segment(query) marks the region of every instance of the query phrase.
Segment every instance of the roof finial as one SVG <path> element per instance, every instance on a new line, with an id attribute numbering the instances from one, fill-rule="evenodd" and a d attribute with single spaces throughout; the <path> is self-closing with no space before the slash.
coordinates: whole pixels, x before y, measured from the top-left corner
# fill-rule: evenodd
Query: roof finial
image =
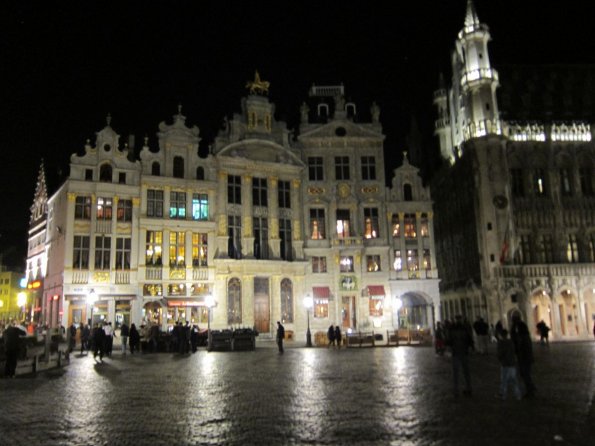
<path id="1" fill-rule="evenodd" d="M 108 114 L 106 118 L 106 122 L 108 127 L 110 126 L 111 122 L 111 115 L 108 111 Z"/>
<path id="2" fill-rule="evenodd" d="M 480 26 L 480 22 L 476 12 L 473 0 L 468 0 L 467 4 L 467 8 L 465 20 L 465 29 L 474 29 Z"/>
<path id="3" fill-rule="evenodd" d="M 178 114 L 181 115 L 182 111 L 182 105 L 180 102 L 178 105 Z"/>

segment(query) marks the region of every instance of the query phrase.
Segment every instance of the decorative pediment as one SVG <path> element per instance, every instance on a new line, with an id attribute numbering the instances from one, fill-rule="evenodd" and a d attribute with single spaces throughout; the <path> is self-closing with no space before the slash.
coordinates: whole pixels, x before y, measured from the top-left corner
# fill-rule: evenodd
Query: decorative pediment
<path id="1" fill-rule="evenodd" d="M 348 120 L 333 120 L 333 121 L 317 127 L 313 129 L 306 128 L 300 135 L 300 139 L 321 138 L 359 138 L 375 138 L 384 139 L 384 135 L 380 132 L 371 129 L 364 125 L 359 125 Z"/>
<path id="2" fill-rule="evenodd" d="M 223 156 L 237 158 L 244 158 L 248 160 L 259 162 L 277 163 L 298 166 L 304 166 L 302 161 L 294 154 L 285 148 L 275 143 L 261 140 L 244 140 L 225 147 L 218 152 L 217 156 Z"/>
<path id="3" fill-rule="evenodd" d="M 164 122 L 159 123 L 159 129 L 158 136 L 161 148 L 165 144 L 188 146 L 189 145 L 198 145 L 200 141 L 199 136 L 199 130 L 197 126 L 187 127 L 185 124 L 186 117 L 181 114 L 181 106 L 178 106 L 178 114 L 173 116 L 174 120 L 172 125 L 169 125 Z"/>

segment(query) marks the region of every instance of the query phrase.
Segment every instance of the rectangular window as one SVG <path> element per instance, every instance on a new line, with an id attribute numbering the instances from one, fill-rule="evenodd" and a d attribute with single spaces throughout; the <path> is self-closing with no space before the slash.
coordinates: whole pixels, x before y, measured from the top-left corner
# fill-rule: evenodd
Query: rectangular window
<path id="1" fill-rule="evenodd" d="M 510 171 L 511 179 L 511 183 L 512 195 L 516 197 L 524 197 L 524 189 L 523 174 L 522 169 L 511 169 Z"/>
<path id="2" fill-rule="evenodd" d="M 230 204 L 241 204 L 241 177 L 238 175 L 228 175 L 228 201 L 226 201 Z"/>
<path id="3" fill-rule="evenodd" d="M 361 159 L 361 172 L 362 180 L 376 180 L 376 171 L 375 156 L 362 156 Z"/>
<path id="4" fill-rule="evenodd" d="M 85 181 L 93 181 L 93 170 L 91 169 L 85 169 Z"/>
<path id="5" fill-rule="evenodd" d="M 192 233 L 192 263 L 193 267 L 204 267 L 208 266 L 208 235 L 205 233 Z"/>
<path id="6" fill-rule="evenodd" d="M 132 200 L 126 199 L 119 199 L 117 206 L 117 220 L 121 222 L 132 222 Z"/>
<path id="7" fill-rule="evenodd" d="M 309 181 L 324 181 L 324 176 L 323 157 L 308 157 L 308 165 Z"/>
<path id="8" fill-rule="evenodd" d="M 404 217 L 404 234 L 406 238 L 415 238 L 417 237 L 416 226 L 416 215 L 414 214 L 405 214 Z"/>
<path id="9" fill-rule="evenodd" d="M 96 218 L 97 220 L 106 221 L 111 221 L 112 217 L 112 198 L 97 197 L 97 206 L 96 211 L 97 209 Z"/>
<path id="10" fill-rule="evenodd" d="M 425 212 L 421 214 L 420 223 L 420 233 L 421 237 L 429 237 L 429 227 L 428 216 Z"/>
<path id="11" fill-rule="evenodd" d="M 172 219 L 186 219 L 186 192 L 170 191 L 170 208 L 169 217 Z"/>
<path id="12" fill-rule="evenodd" d="M 578 262 L 579 259 L 578 254 L 578 247 L 577 238 L 575 234 L 569 234 L 568 236 L 567 251 L 567 259 L 569 263 L 574 263 Z"/>
<path id="13" fill-rule="evenodd" d="M 338 238 L 345 238 L 350 237 L 350 211 L 347 209 L 337 209 L 336 214 L 337 218 L 336 225 L 337 234 Z"/>
<path id="14" fill-rule="evenodd" d="M 77 196 L 75 199 L 75 219 L 79 219 L 88 220 L 91 218 L 91 197 L 85 196 Z"/>
<path id="15" fill-rule="evenodd" d="M 269 259 L 268 238 L 268 223 L 267 218 L 261 217 L 253 217 L 254 253 L 255 259 Z"/>
<path id="16" fill-rule="evenodd" d="M 147 217 L 152 217 L 163 218 L 163 206 L 164 196 L 162 190 L 153 190 L 149 189 L 147 192 Z"/>
<path id="17" fill-rule="evenodd" d="M 90 240 L 90 236 L 83 236 L 75 235 L 73 242 L 73 269 L 81 270 L 85 270 L 89 269 L 89 260 Z"/>
<path id="18" fill-rule="evenodd" d="M 565 168 L 560 169 L 560 191 L 562 196 L 572 196 L 571 177 L 569 169 Z"/>
<path id="19" fill-rule="evenodd" d="M 407 250 L 407 270 L 410 272 L 414 272 L 419 270 L 418 250 L 414 249 L 409 249 L 411 250 Z"/>
<path id="20" fill-rule="evenodd" d="M 581 189 L 583 196 L 591 197 L 594 195 L 593 180 L 593 169 L 589 168 L 584 168 L 579 168 L 579 174 Z"/>
<path id="21" fill-rule="evenodd" d="M 550 234 L 542 234 L 538 239 L 536 254 L 537 263 L 546 264 L 553 263 L 553 243 L 552 238 Z"/>
<path id="22" fill-rule="evenodd" d="M 380 256 L 378 255 L 367 255 L 366 258 L 367 272 L 377 272 L 381 271 L 381 265 Z"/>
<path id="23" fill-rule="evenodd" d="M 431 259 L 430 250 L 428 249 L 424 249 L 423 252 L 423 269 L 427 271 L 431 270 L 432 269 L 431 264 Z"/>
<path id="24" fill-rule="evenodd" d="M 185 266 L 185 232 L 176 232 L 172 231 L 169 235 L 169 263 L 172 268 Z"/>
<path id="25" fill-rule="evenodd" d="M 239 259 L 242 257 L 241 240 L 241 216 L 228 216 L 228 256 L 233 259 Z"/>
<path id="26" fill-rule="evenodd" d="M 312 240 L 321 240 L 326 238 L 325 221 L 325 213 L 324 209 L 312 208 L 310 211 L 310 235 Z"/>
<path id="27" fill-rule="evenodd" d="M 312 272 L 315 273 L 326 273 L 327 271 L 326 257 L 322 256 L 316 256 L 312 257 Z"/>
<path id="28" fill-rule="evenodd" d="M 539 168 L 534 170 L 533 179 L 533 184 L 534 194 L 539 197 L 545 197 L 547 192 L 546 187 L 546 178 L 545 169 Z"/>
<path id="29" fill-rule="evenodd" d="M 131 248 L 131 239 L 127 237 L 125 238 L 116 238 L 116 261 L 115 270 L 130 270 Z"/>
<path id="30" fill-rule="evenodd" d="M 203 221 L 208 220 L 209 216 L 208 194 L 200 193 L 193 193 L 192 200 L 192 216 L 193 220 L 201 220 Z"/>
<path id="31" fill-rule="evenodd" d="M 368 239 L 375 238 L 379 237 L 379 231 L 378 208 L 364 208 L 364 221 L 365 225 L 364 232 L 364 237 Z"/>
<path id="32" fill-rule="evenodd" d="M 533 263 L 532 259 L 533 259 L 531 248 L 531 235 L 521 235 L 519 243 L 519 260 L 521 264 L 529 264 Z"/>
<path id="33" fill-rule="evenodd" d="M 369 299 L 369 312 L 371 317 L 382 317 L 383 315 L 383 304 L 384 298 L 381 296 L 370 296 Z"/>
<path id="34" fill-rule="evenodd" d="M 314 298 L 314 305 L 313 318 L 328 318 L 329 310 L 329 298 Z"/>
<path id="35" fill-rule="evenodd" d="M 118 180 L 119 184 L 126 184 L 126 173 L 124 172 L 119 172 L 118 175 Z"/>
<path id="36" fill-rule="evenodd" d="M 95 242 L 95 270 L 110 270 L 110 261 L 111 239 L 110 237 L 101 236 L 97 236 Z"/>
<path id="37" fill-rule="evenodd" d="M 280 244 L 280 253 L 281 259 L 289 261 L 293 260 L 292 237 L 291 224 L 291 220 L 287 219 L 279 219 L 279 235 L 281 243 Z"/>
<path id="38" fill-rule="evenodd" d="M 340 272 L 346 273 L 347 272 L 354 272 L 354 261 L 353 256 L 341 256 L 340 261 Z"/>
<path id="39" fill-rule="evenodd" d="M 267 181 L 265 178 L 252 178 L 252 201 L 253 206 L 260 206 L 264 207 L 268 206 L 268 202 Z"/>
<path id="40" fill-rule="evenodd" d="M 349 167 L 349 156 L 340 156 L 335 158 L 335 180 L 350 180 Z"/>
<path id="41" fill-rule="evenodd" d="M 395 213 L 392 216 L 391 224 L 392 228 L 392 236 L 395 237 L 400 237 L 401 233 L 401 227 L 400 223 L 399 214 Z"/>
<path id="42" fill-rule="evenodd" d="M 162 251 L 163 235 L 162 231 L 146 231 L 146 251 L 145 264 L 148 266 L 162 266 Z"/>
<path id="43" fill-rule="evenodd" d="M 291 209 L 290 192 L 290 182 L 281 180 L 278 183 L 278 208 Z"/>

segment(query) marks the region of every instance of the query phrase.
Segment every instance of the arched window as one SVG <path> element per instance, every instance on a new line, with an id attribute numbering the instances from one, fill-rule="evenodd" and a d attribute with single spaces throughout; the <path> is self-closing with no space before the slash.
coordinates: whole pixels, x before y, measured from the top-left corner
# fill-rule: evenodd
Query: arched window
<path id="1" fill-rule="evenodd" d="M 353 103 L 347 103 L 345 109 L 346 107 L 346 113 L 348 118 L 354 118 L 356 115 L 356 105 Z"/>
<path id="2" fill-rule="evenodd" d="M 196 170 L 196 179 L 199 180 L 204 180 L 205 178 L 204 169 L 202 166 L 198 166 Z"/>
<path id="3" fill-rule="evenodd" d="M 294 323 L 293 302 L 293 288 L 291 280 L 287 279 L 283 279 L 281 283 L 281 313 L 282 323 Z"/>
<path id="4" fill-rule="evenodd" d="M 227 299 L 228 325 L 236 324 L 240 324 L 242 321 L 242 307 L 241 284 L 240 280 L 237 278 L 233 278 L 228 281 Z"/>
<path id="5" fill-rule="evenodd" d="M 112 169 L 111 165 L 107 164 L 103 164 L 100 168 L 100 181 L 103 182 L 112 182 Z"/>
<path id="6" fill-rule="evenodd" d="M 184 178 L 184 160 L 182 157 L 176 156 L 173 160 L 173 177 L 178 178 Z"/>
<path id="7" fill-rule="evenodd" d="M 156 161 L 152 163 L 151 171 L 151 175 L 156 176 L 160 176 L 160 166 L 159 162 L 156 162 Z"/>
<path id="8" fill-rule="evenodd" d="M 403 193 L 404 201 L 411 201 L 413 200 L 412 193 L 412 186 L 409 184 L 404 184 L 403 189 Z"/>
<path id="9" fill-rule="evenodd" d="M 323 104 L 318 104 L 318 108 L 317 113 L 318 111 L 318 117 L 324 119 L 328 118 L 329 112 L 329 108 L 327 104 L 321 103 Z"/>

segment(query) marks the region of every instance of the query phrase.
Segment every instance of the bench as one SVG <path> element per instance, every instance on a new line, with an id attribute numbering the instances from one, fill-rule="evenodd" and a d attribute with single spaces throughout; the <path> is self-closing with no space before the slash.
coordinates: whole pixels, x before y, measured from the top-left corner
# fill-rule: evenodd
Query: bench
<path id="1" fill-rule="evenodd" d="M 345 338 L 347 347 L 361 347 L 365 345 L 370 346 L 375 346 L 376 336 L 373 331 L 371 332 L 359 332 L 355 332 L 347 333 Z"/>

